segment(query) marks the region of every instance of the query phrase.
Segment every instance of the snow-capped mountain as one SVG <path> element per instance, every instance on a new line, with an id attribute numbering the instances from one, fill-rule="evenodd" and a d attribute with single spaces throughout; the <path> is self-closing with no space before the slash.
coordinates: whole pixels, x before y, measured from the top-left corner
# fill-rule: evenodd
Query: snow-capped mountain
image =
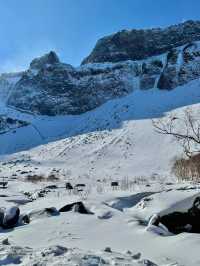
<path id="1" fill-rule="evenodd" d="M 170 170 L 175 158 L 183 155 L 182 149 L 171 136 L 164 136 L 155 132 L 151 121 L 170 116 L 181 117 L 188 107 L 199 117 L 200 111 L 200 22 L 189 21 L 184 23 L 164 29 L 160 29 L 123 31 L 100 40 L 91 55 L 77 68 L 61 62 L 54 51 L 33 60 L 28 70 L 18 73 L 1 74 L 0 79 L 0 175 L 7 184 L 0 196 L 0 214 L 3 218 L 0 245 L 0 265 L 67 265 L 75 266 L 107 265 L 190 266 L 199 266 L 199 235 L 192 233 L 174 234 L 164 226 L 153 225 L 153 218 L 175 212 L 186 212 L 191 208 L 194 201 L 199 195 L 200 187 L 196 184 L 178 182 Z M 21 214 L 14 229 L 5 230 L 4 217 L 13 218 L 12 205 L 18 206 Z M 83 205 L 88 214 L 82 214 L 75 206 L 65 213 L 59 210 L 77 202 Z M 69 181 L 75 189 L 68 191 L 66 185 Z M 113 181 L 118 184 L 117 189 L 112 187 Z M 83 188 L 79 192 L 77 184 Z"/>
<path id="2" fill-rule="evenodd" d="M 61 62 L 55 52 L 51 52 L 43 56 L 32 61 L 29 69 L 22 74 L 20 79 L 13 85 L 11 90 L 7 83 L 5 86 L 9 91 L 7 105 L 37 114 L 46 115 L 64 115 L 68 114 L 77 115 L 92 110 L 101 105 L 109 100 L 125 96 L 136 90 L 145 90 L 155 88 L 170 90 L 178 86 L 200 77 L 200 45 L 198 41 L 200 38 L 200 27 L 199 22 L 194 22 L 190 21 L 164 30 L 156 29 L 141 31 L 121 32 L 116 34 L 111 37 L 106 37 L 106 44 L 102 39 L 93 52 L 88 58 L 94 58 L 94 60 L 87 59 L 82 66 L 75 68 L 70 65 Z M 112 50 L 113 42 L 117 45 L 117 40 L 119 36 L 119 44 L 128 51 L 134 51 L 135 56 L 118 57 L 119 53 L 126 53 L 124 52 L 115 52 L 111 57 L 107 56 L 107 50 Z M 98 52 L 102 46 L 107 49 L 104 54 Z M 140 49 L 144 53 L 139 56 Z M 136 47 L 141 44 L 146 46 Z M 97 60 L 100 56 L 101 60 Z"/>
<path id="3" fill-rule="evenodd" d="M 147 119 L 150 127 L 147 136 L 152 129 L 150 119 L 161 117 L 164 113 L 180 107 L 198 103 L 198 81 L 200 77 L 200 45 L 198 41 L 199 35 L 199 22 L 188 21 L 184 23 L 164 29 L 143 30 L 143 35 L 155 34 L 158 47 L 147 59 L 147 54 L 143 55 L 143 59 L 125 58 L 130 60 L 117 62 L 89 63 L 76 68 L 70 65 L 61 62 L 54 51 L 32 61 L 28 70 L 18 73 L 2 74 L 0 78 L 0 114 L 7 117 L 2 124 L 2 132 L 7 132 L 0 138 L 1 146 L 0 154 L 7 154 L 27 149 L 51 141 L 99 131 L 104 131 L 123 128 L 124 124 L 135 123 L 141 119 Z M 142 32 L 134 30 L 129 33 L 123 34 L 121 39 L 128 38 L 127 34 L 135 38 Z M 170 36 L 171 47 L 167 42 L 162 54 L 158 55 L 161 46 L 165 44 L 167 39 L 163 39 L 166 34 Z M 10 119 L 17 121 L 10 126 L 4 123 Z M 123 43 L 124 49 L 128 47 Z M 92 54 L 96 52 L 95 48 Z"/>

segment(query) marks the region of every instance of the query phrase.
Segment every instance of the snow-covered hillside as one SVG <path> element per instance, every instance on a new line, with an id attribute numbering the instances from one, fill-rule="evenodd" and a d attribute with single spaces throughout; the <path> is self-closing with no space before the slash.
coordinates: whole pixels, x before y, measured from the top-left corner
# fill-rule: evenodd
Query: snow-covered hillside
<path id="1" fill-rule="evenodd" d="M 176 212 L 187 213 L 194 207 L 193 202 L 200 194 L 199 184 L 178 181 L 171 171 L 172 164 L 177 157 L 184 156 L 180 146 L 171 136 L 161 135 L 156 132 L 151 121 L 171 117 L 181 117 L 188 108 L 199 118 L 200 112 L 200 55 L 199 34 L 200 24 L 189 21 L 165 30 L 155 29 L 143 32 L 150 41 L 148 45 L 152 46 L 151 37 L 156 36 L 156 50 L 146 51 L 135 62 L 134 54 L 124 54 L 124 47 L 110 46 L 113 41 L 116 46 L 116 38 L 127 40 L 130 46 L 135 31 L 125 31 L 104 39 L 110 48 L 106 51 L 96 49 L 87 59 L 88 63 L 76 68 L 60 62 L 56 54 L 52 52 L 32 61 L 28 70 L 20 73 L 2 74 L 0 78 L 0 254 L 0 265 L 39 265 L 100 266 L 105 265 L 134 266 L 199 266 L 199 230 L 191 230 L 193 224 L 187 221 L 181 234 L 174 235 L 159 219 L 166 215 Z M 172 32 L 171 45 L 168 38 L 160 39 L 159 33 Z M 187 43 L 194 25 L 196 29 L 193 38 L 194 43 Z M 102 58 L 103 51 L 110 62 L 94 63 Z M 123 56 L 130 60 L 121 62 Z M 10 229 L 9 219 L 13 222 Z M 182 124 L 176 125 L 181 130 Z"/>
<path id="2" fill-rule="evenodd" d="M 162 91 L 155 89 L 144 91 L 138 90 L 127 96 L 119 99 L 110 101 L 93 111 L 77 116 L 40 117 L 27 114 L 11 109 L 7 110 L 8 115 L 15 118 L 23 121 L 27 121 L 30 125 L 23 127 L 0 136 L 1 150 L 1 154 L 12 154 L 12 157 L 26 156 L 34 162 L 38 160 L 45 168 L 45 172 L 50 170 L 59 163 L 59 167 L 70 171 L 73 177 L 88 175 L 92 178 L 107 177 L 120 178 L 126 176 L 130 177 L 143 175 L 148 176 L 155 174 L 169 175 L 172 161 L 175 157 L 180 155 L 181 149 L 174 139 L 156 134 L 152 125 L 152 119 L 157 119 L 161 117 L 173 114 L 179 115 L 187 108 L 192 108 L 198 110 L 199 106 L 198 102 L 200 95 L 198 88 L 200 84 L 199 79 L 171 91 Z M 20 154 L 13 155 L 14 152 L 25 151 Z"/>

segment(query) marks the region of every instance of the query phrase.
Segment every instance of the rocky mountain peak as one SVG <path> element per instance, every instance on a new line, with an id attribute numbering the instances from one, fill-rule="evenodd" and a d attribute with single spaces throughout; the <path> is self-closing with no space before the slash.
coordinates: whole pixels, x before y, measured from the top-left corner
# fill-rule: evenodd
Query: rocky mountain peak
<path id="1" fill-rule="evenodd" d="M 30 64 L 30 68 L 33 69 L 40 69 L 46 66 L 55 64 L 60 63 L 59 57 L 57 55 L 54 51 L 50 51 L 50 52 L 40 57 L 34 59 Z"/>
<path id="2" fill-rule="evenodd" d="M 11 88 L 7 98 L 7 104 L 21 110 L 30 111 L 36 114 L 45 115 L 61 115 L 65 114 L 76 115 L 92 110 L 101 105 L 109 100 L 124 96 L 136 90 L 146 90 L 155 88 L 166 90 L 174 89 L 178 86 L 188 83 L 192 80 L 200 78 L 200 22 L 190 21 L 163 29 L 159 28 L 146 30 L 125 30 L 104 38 L 100 40 L 92 53 L 86 60 L 82 66 L 76 68 L 61 62 L 55 52 L 51 52 L 33 60 L 28 71 L 25 71 L 21 78 L 14 83 Z M 95 63 L 99 61 L 103 63 Z"/>
<path id="3" fill-rule="evenodd" d="M 82 64 L 102 62 L 118 62 L 128 60 L 139 60 L 164 53 L 174 48 L 187 44 L 187 43 L 200 40 L 200 21 L 194 21 L 190 20 L 183 23 L 167 27 L 168 28 L 158 28 L 148 29 L 140 30 L 142 29 L 123 30 L 109 36 L 107 36 L 99 40 L 96 45 L 92 52 L 88 57 L 83 60 Z"/>

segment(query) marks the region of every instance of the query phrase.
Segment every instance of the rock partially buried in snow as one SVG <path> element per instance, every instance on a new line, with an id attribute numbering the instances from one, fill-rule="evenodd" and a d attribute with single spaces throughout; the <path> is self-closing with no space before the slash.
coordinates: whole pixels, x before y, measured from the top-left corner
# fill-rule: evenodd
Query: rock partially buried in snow
<path id="1" fill-rule="evenodd" d="M 74 203 L 68 204 L 63 207 L 60 210 L 59 208 L 59 212 L 68 212 L 74 210 L 72 211 L 77 212 L 83 214 L 93 214 L 92 212 L 88 210 L 82 202 L 76 202 Z"/>
<path id="2" fill-rule="evenodd" d="M 73 265 L 82 266 L 101 266 L 105 265 L 132 266 L 158 266 L 149 260 L 134 261 L 130 255 L 119 253 L 114 252 L 110 253 L 89 252 L 83 251 L 77 248 L 69 249 L 63 246 L 58 245 L 46 247 L 40 250 L 27 247 L 14 246 L 1 246 L 0 251 L 0 265 L 10 265 L 17 264 L 30 266 L 31 265 L 45 265 L 43 266 L 51 265 L 60 265 L 75 266 Z"/>
<path id="3" fill-rule="evenodd" d="M 145 260 L 147 259 L 143 260 L 142 260 L 138 262 L 140 266 L 158 266 L 158 265 L 154 263 L 149 260 Z"/>
<path id="4" fill-rule="evenodd" d="M 12 207 L 8 209 L 7 208 L 4 214 L 4 216 L 2 226 L 5 229 L 7 229 L 15 227 L 18 222 L 20 213 L 20 211 L 18 207 Z"/>
<path id="5" fill-rule="evenodd" d="M 134 255 L 131 257 L 135 260 L 139 260 L 141 257 L 141 253 L 138 253 Z"/>
<path id="6" fill-rule="evenodd" d="M 103 213 L 98 215 L 97 217 L 100 219 L 109 219 L 113 217 L 113 213 L 111 211 L 107 211 Z"/>
<path id="7" fill-rule="evenodd" d="M 103 250 L 106 252 L 112 253 L 111 247 L 107 247 Z"/>
<path id="8" fill-rule="evenodd" d="M 46 208 L 32 211 L 27 214 L 27 217 L 28 215 L 30 221 L 32 220 L 48 217 L 52 216 L 56 216 L 59 215 L 59 211 L 54 207 L 48 207 L 50 208 Z"/>
<path id="9" fill-rule="evenodd" d="M 6 238 L 2 240 L 2 244 L 5 245 L 10 245 L 8 238 Z"/>
<path id="10" fill-rule="evenodd" d="M 105 260 L 99 256 L 91 255 L 85 255 L 82 259 L 81 264 L 79 265 L 84 266 L 97 266 L 107 264 Z"/>
<path id="11" fill-rule="evenodd" d="M 186 212 L 176 211 L 166 214 L 162 216 L 157 215 L 157 214 L 153 215 L 148 224 L 147 231 L 153 231 L 159 234 L 163 235 L 178 234 L 184 232 L 196 233 L 200 233 L 200 197 L 196 197 L 191 208 L 189 208 Z"/>
<path id="12" fill-rule="evenodd" d="M 61 246 L 57 245 L 59 246 L 55 246 L 47 248 L 46 248 L 42 251 L 42 255 L 43 257 L 49 255 L 58 256 L 62 255 L 68 251 L 69 250 L 65 247 Z"/>

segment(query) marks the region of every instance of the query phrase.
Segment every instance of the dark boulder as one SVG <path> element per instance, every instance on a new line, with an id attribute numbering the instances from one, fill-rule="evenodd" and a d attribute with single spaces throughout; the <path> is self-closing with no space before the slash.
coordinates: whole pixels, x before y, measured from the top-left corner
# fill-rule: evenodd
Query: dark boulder
<path id="1" fill-rule="evenodd" d="M 46 189 L 49 190 L 50 189 L 51 190 L 52 189 L 53 190 L 58 188 L 58 186 L 56 185 L 49 185 L 44 188 L 46 191 Z"/>
<path id="2" fill-rule="evenodd" d="M 67 182 L 65 185 L 66 190 L 73 190 L 73 187 L 70 182 Z"/>
<path id="3" fill-rule="evenodd" d="M 200 233 L 200 197 L 197 197 L 194 202 L 192 207 L 186 212 L 175 212 L 167 214 L 168 215 L 159 216 L 154 220 L 153 225 L 158 226 L 159 226 L 160 223 L 164 225 L 171 233 L 178 234 L 184 232 L 196 233 Z"/>
<path id="4" fill-rule="evenodd" d="M 3 222 L 5 211 L 5 209 L 1 208 L 0 211 L 0 226 L 4 225 L 3 224 Z"/>
<path id="5" fill-rule="evenodd" d="M 84 205 L 82 202 L 76 202 L 74 203 L 68 204 L 63 207 L 58 211 L 61 212 L 68 212 L 74 210 L 74 212 L 77 212 L 83 214 L 94 214 L 88 210 Z"/>
<path id="6" fill-rule="evenodd" d="M 53 216 L 56 216 L 60 214 L 58 210 L 54 207 L 50 207 L 41 209 L 37 210 L 34 210 L 30 212 L 27 214 L 29 218 L 30 221 L 39 219 Z"/>
<path id="7" fill-rule="evenodd" d="M 188 230 L 187 224 L 188 225 L 191 223 L 190 218 L 188 214 L 189 213 L 174 212 L 167 215 L 160 217 L 159 222 L 166 226 L 167 228 L 171 233 L 178 234 L 182 232 L 187 232 Z"/>
<path id="8" fill-rule="evenodd" d="M 18 222 L 20 214 L 20 211 L 18 207 L 12 207 L 8 209 L 7 208 L 4 214 L 3 223 L 2 222 L 2 227 L 6 229 L 15 227 Z"/>

